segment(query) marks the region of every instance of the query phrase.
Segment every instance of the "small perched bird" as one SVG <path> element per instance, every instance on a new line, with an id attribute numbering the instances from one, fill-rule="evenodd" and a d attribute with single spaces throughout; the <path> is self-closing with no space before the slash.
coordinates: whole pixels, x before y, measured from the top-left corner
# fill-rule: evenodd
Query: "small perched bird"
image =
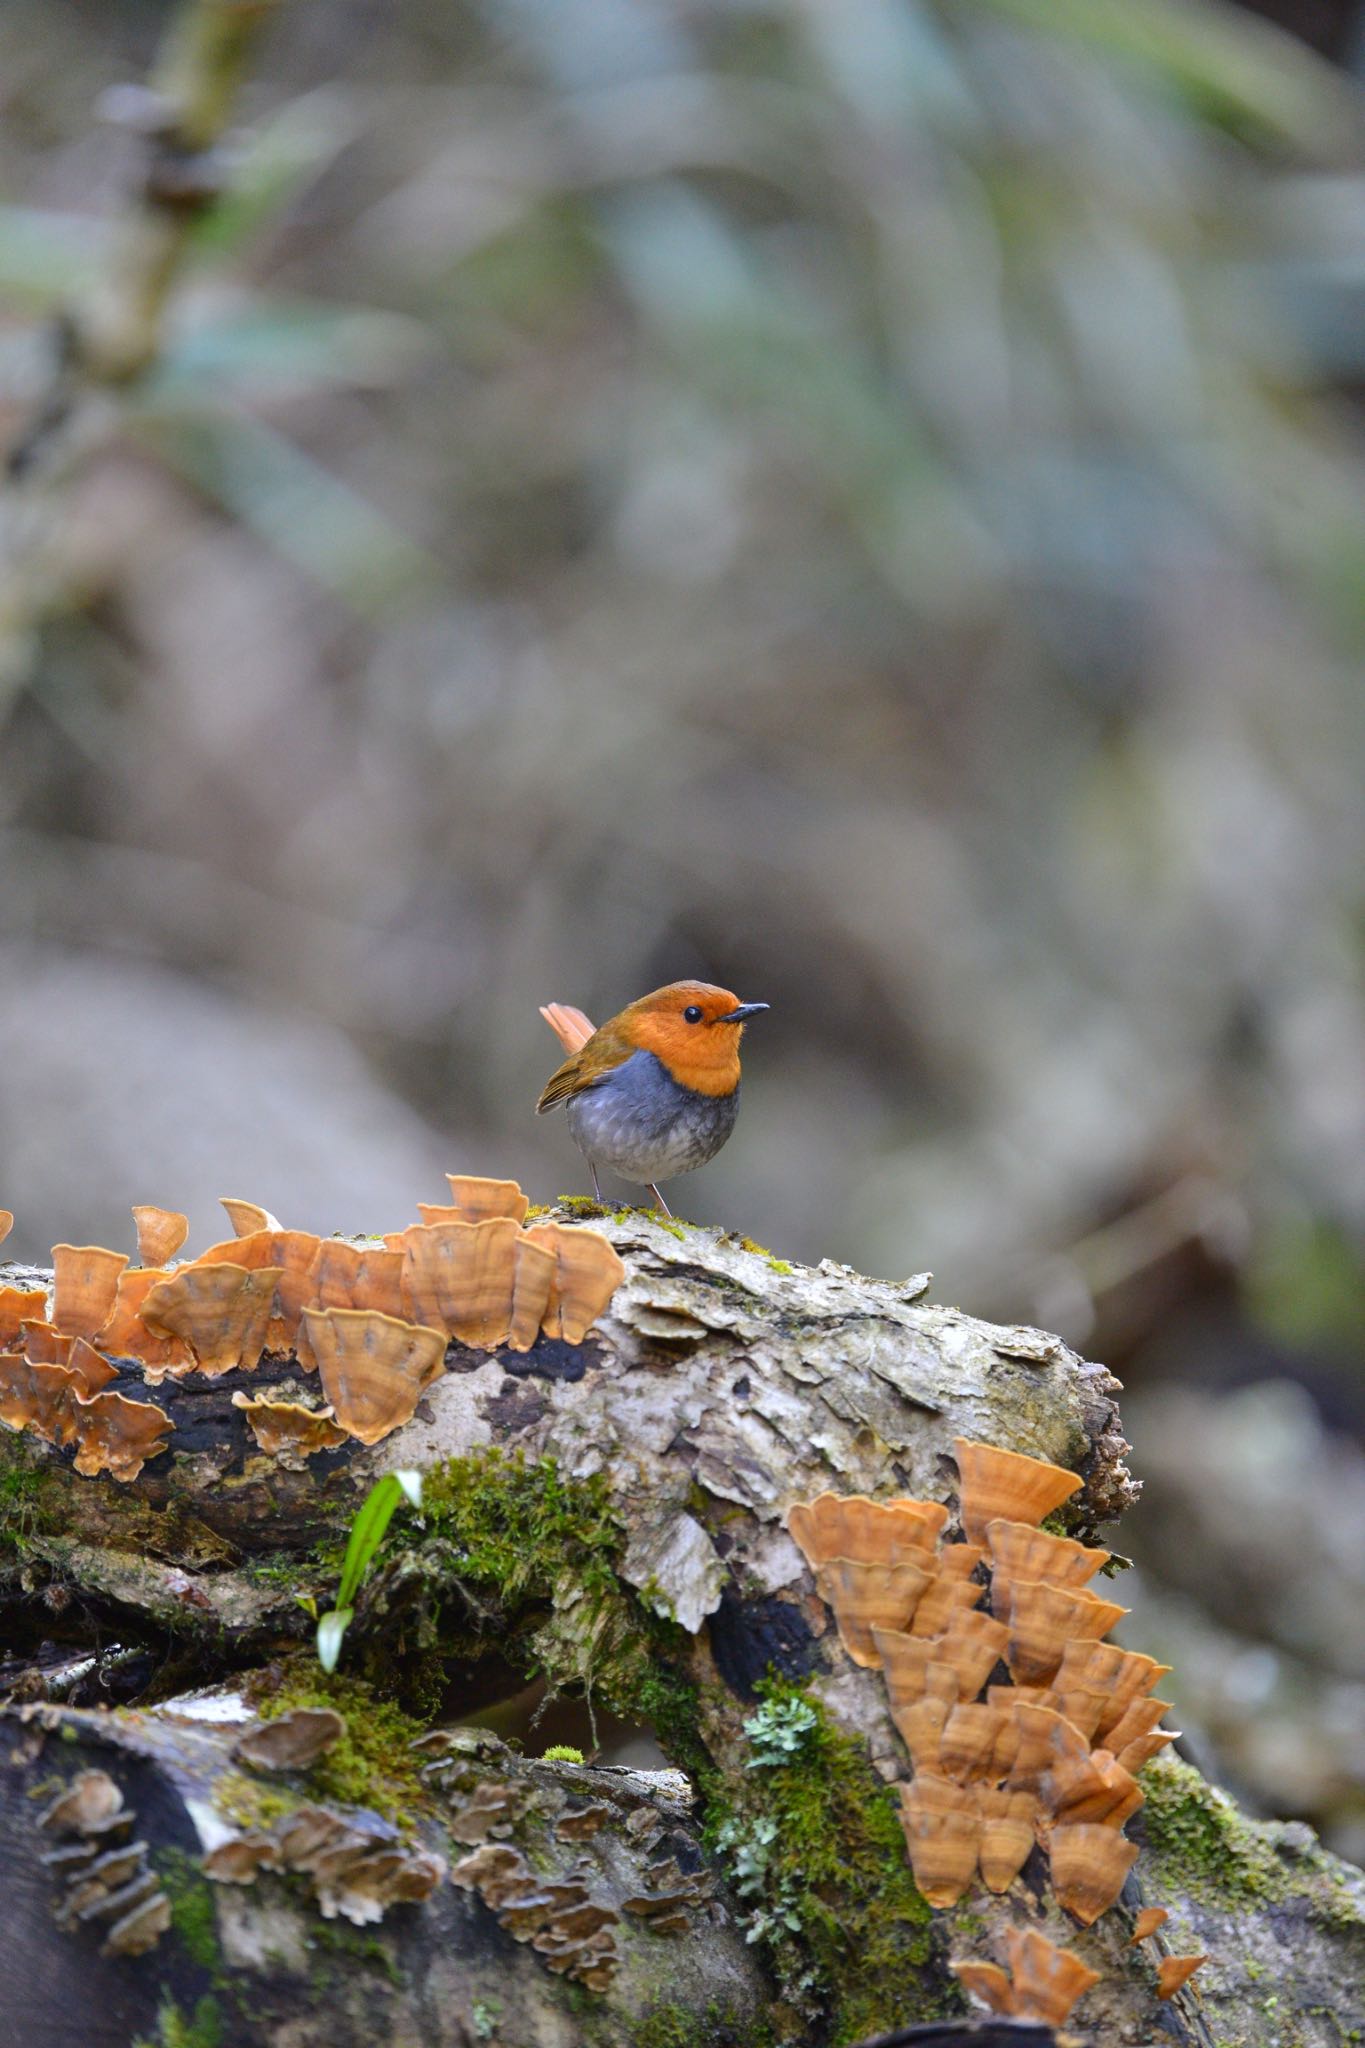
<path id="1" fill-rule="evenodd" d="M 683 980 L 645 995 L 597 1030 L 581 1011 L 555 1003 L 540 1011 L 570 1055 L 547 1083 L 536 1106 L 539 1115 L 565 1102 L 570 1133 L 589 1162 L 596 1197 L 600 1202 L 599 1164 L 647 1188 L 660 1209 L 670 1214 L 657 1183 L 705 1164 L 721 1149 L 737 1119 L 741 1075 L 739 1049 L 746 1020 L 770 1007 L 764 1003 L 741 1003 L 733 993 L 706 983 Z"/>

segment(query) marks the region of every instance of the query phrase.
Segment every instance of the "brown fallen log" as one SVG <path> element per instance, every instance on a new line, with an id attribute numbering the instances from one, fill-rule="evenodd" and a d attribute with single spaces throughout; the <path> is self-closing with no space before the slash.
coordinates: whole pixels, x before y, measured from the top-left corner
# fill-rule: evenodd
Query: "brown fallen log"
<path id="1" fill-rule="evenodd" d="M 875 1283 L 832 1264 L 802 1270 L 715 1231 L 592 1214 L 626 1264 L 608 1309 L 578 1343 L 542 1334 L 524 1350 L 453 1342 L 407 1423 L 372 1445 L 349 1441 L 292 1459 L 263 1450 L 234 1396 L 317 1400 L 317 1381 L 297 1357 L 267 1351 L 253 1372 L 164 1379 L 154 1389 L 172 1424 L 165 1449 L 129 1480 L 78 1473 L 73 1450 L 7 1435 L 0 1444 L 10 1534 L 0 1564 L 0 1605 L 16 1707 L 46 1708 L 52 1660 L 117 1642 L 126 1712 L 101 1727 L 137 1733 L 155 1699 L 234 1675 L 272 1712 L 281 1699 L 356 1716 L 356 1698 L 399 1699 L 417 1719 L 403 1739 L 504 1698 L 532 1676 L 652 1728 L 669 1759 L 687 1771 L 706 1821 L 699 1852 L 744 1924 L 746 1961 L 762 1966 L 777 2039 L 851 2041 L 967 2007 L 948 1962 L 994 1959 L 1005 1927 L 1036 1923 L 1101 1976 L 1073 2021 L 1099 2038 L 1203 2021 L 1258 2048 L 1274 2034 L 1248 1978 L 1220 1959 L 1246 1954 L 1296 1987 L 1307 2007 L 1358 1996 L 1359 1880 L 1331 1859 L 1250 1827 L 1180 1763 L 1134 1764 L 1147 1802 L 1134 1816 L 1123 1773 L 1086 1762 L 1087 1734 L 1048 1796 L 1077 1801 L 1065 1845 L 1078 1900 L 1105 1897 L 1087 1866 L 1085 1829 L 1113 1803 L 1140 1855 L 1120 1900 L 1083 1928 L 1049 1882 L 1047 1833 L 1060 1809 L 1038 1810 L 1038 1845 L 998 1893 L 968 1872 L 959 1907 L 930 1908 L 911 1877 L 895 1788 L 912 1780 L 906 1718 L 895 1718 L 882 1669 L 865 1664 L 871 1629 L 833 1618 L 834 1584 L 810 1567 L 785 1527 L 790 1508 L 826 1493 L 937 1502 L 950 1539 L 963 1512 L 955 1440 L 1000 1446 L 1063 1469 L 1062 1524 L 1085 1544 L 1134 1499 L 1111 1376 L 1043 1332 L 995 1327 L 923 1300 L 927 1280 Z M 342 1658 L 348 1693 L 321 1681 L 299 1595 L 331 1604 L 346 1531 L 375 1476 L 405 1466 L 425 1473 L 423 1512 L 400 1515 L 360 1599 Z M 565 2041 L 650 2042 L 620 1975 L 600 1988 L 545 1971 L 537 1978 Z M 1143 1900 L 1168 1906 L 1179 1950 L 1209 1950 L 1210 1964 L 1164 2008 L 1152 1959 L 1125 1946 Z M 716 1952 L 683 1987 L 657 1986 L 665 2025 L 697 2025 L 731 1953 L 712 1923 L 691 1938 Z M 953 1589 L 966 1544 L 935 1552 L 937 1642 L 956 1604 L 990 1611 L 985 1562 Z M 144 1958 L 114 1958 L 118 1969 L 179 1998 L 180 1936 L 174 1924 Z M 4 1796 L 11 1841 L 33 1837 L 36 1758 Z M 454 1868 L 458 1853 L 402 1795 L 397 1818 Z M 1085 1589 L 1053 1604 L 1073 1626 L 1116 1611 Z M 1080 1661 L 1069 1710 L 1099 1724 L 1084 1678 L 1112 1665 Z M 396 1924 L 446 1910 L 448 1882 L 397 1910 Z M 209 1897 L 216 1940 L 241 1908 L 221 1885 Z M 495 1896 L 517 1869 L 495 1857 L 479 1865 Z M 519 1819 L 493 1841 L 535 1860 Z M 1209 1871 L 1192 1873 L 1189 1844 L 1215 1840 Z M 941 1826 L 922 1800 L 911 1821 L 926 1842 Z M 463 1909 L 499 1924 L 477 1881 Z M 197 1826 L 178 1841 L 190 1859 L 211 1854 Z M 998 1783 L 1001 1829 L 1022 1795 Z M 1336 2043 L 1307 2013 L 1306 2048 Z M 1043 1636 L 1028 1622 L 1028 1657 L 1046 1660 Z M 519 1971 L 527 1961 L 511 1937 L 499 1952 Z M 139 1392 L 135 1367 L 118 1366 L 118 1385 Z M 68 1669 L 58 1699 L 86 1697 Z M 265 1870 L 268 1882 L 299 1886 L 298 1872 Z M 326 1924 L 320 1900 L 298 1907 Z"/>

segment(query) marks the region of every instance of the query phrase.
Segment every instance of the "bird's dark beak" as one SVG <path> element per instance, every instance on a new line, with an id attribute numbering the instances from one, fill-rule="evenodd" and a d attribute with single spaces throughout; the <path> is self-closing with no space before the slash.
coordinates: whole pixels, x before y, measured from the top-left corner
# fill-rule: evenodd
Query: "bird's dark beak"
<path id="1" fill-rule="evenodd" d="M 752 1017 L 769 1009 L 769 1005 L 762 1002 L 755 1002 L 740 1005 L 731 1012 L 715 1020 L 723 1024 L 735 1024 L 742 1023 Z"/>

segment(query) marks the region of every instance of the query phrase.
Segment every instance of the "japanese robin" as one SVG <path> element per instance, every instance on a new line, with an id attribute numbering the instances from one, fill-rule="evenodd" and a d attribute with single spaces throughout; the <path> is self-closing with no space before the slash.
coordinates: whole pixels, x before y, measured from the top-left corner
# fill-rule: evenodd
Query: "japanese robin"
<path id="1" fill-rule="evenodd" d="M 770 1007 L 764 1003 L 741 1003 L 732 992 L 705 983 L 683 980 L 643 996 L 597 1030 L 581 1012 L 564 1005 L 548 1005 L 541 1012 L 570 1055 L 547 1083 L 536 1106 L 541 1114 L 565 1102 L 570 1133 L 590 1164 L 595 1194 L 600 1202 L 599 1164 L 647 1188 L 664 1214 L 670 1214 L 657 1183 L 705 1164 L 721 1149 L 733 1130 L 738 1112 L 741 1074 L 739 1052 L 746 1020 Z"/>

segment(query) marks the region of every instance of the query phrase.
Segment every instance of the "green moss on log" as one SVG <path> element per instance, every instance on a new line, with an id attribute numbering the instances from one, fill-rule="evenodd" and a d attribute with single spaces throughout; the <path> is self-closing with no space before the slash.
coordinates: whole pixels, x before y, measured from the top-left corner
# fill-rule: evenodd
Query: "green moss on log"
<path id="1" fill-rule="evenodd" d="M 751 1903 L 750 1936 L 764 1942 L 789 2008 L 811 2020 L 824 2012 L 833 2048 L 921 2020 L 963 2011 L 963 1997 L 938 1963 L 931 1913 L 910 1872 L 895 1792 L 876 1777 L 862 1742 L 838 1729 L 820 1703 L 790 1681 L 770 1680 L 760 1687 L 769 1720 L 803 1728 L 797 1753 L 777 1763 L 757 1750 L 738 1785 L 713 1794 L 707 1817 L 708 1842 L 724 1857 L 739 1895 Z"/>

